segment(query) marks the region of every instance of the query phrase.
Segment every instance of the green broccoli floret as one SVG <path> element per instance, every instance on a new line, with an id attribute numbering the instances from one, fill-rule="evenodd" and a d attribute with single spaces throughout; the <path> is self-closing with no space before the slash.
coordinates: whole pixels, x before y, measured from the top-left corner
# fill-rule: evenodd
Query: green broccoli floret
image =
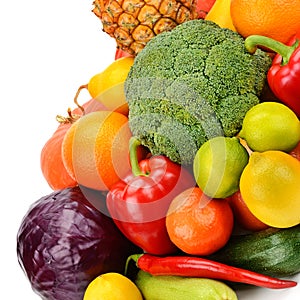
<path id="1" fill-rule="evenodd" d="M 241 128 L 243 119 L 246 113 L 250 108 L 259 103 L 259 97 L 266 82 L 266 75 L 271 63 L 271 59 L 265 52 L 258 50 L 253 54 L 248 53 L 244 46 L 244 40 L 239 34 L 228 29 L 221 28 L 216 24 L 206 20 L 199 19 L 186 22 L 176 27 L 171 31 L 162 33 L 150 40 L 142 51 L 137 56 L 125 82 L 125 93 L 129 108 L 129 124 L 133 134 L 139 139 L 142 144 L 149 148 L 152 154 L 162 154 L 179 163 L 192 164 L 196 152 L 207 139 L 217 136 L 235 136 Z"/>

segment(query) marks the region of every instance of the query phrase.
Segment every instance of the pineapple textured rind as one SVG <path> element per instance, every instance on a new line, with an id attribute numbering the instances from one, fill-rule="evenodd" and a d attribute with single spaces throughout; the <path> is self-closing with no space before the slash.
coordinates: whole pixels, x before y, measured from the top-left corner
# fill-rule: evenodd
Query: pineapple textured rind
<path id="1" fill-rule="evenodd" d="M 197 18 L 196 5 L 196 0 L 95 0 L 93 3 L 93 12 L 101 20 L 103 27 L 103 31 L 108 34 L 116 40 L 117 47 L 130 54 L 134 55 L 140 52 L 149 41 L 155 36 L 165 31 L 169 31 L 179 24 Z"/>

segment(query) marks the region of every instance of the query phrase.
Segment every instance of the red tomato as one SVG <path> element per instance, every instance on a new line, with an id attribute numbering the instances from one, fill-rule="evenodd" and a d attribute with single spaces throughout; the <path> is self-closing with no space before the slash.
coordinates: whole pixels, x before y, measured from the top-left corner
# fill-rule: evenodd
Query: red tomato
<path id="1" fill-rule="evenodd" d="M 295 148 L 289 153 L 291 155 L 300 161 L 300 141 Z"/>
<path id="2" fill-rule="evenodd" d="M 214 4 L 216 0 L 197 0 L 196 9 L 198 14 L 198 18 L 200 19 L 204 19 Z"/>
<path id="3" fill-rule="evenodd" d="M 118 48 L 116 50 L 115 56 L 115 60 L 116 60 L 123 57 L 132 57 L 134 56 Z"/>
<path id="4" fill-rule="evenodd" d="M 67 124 L 63 124 L 59 125 L 57 129 L 45 144 L 41 151 L 40 162 L 41 170 L 44 177 L 49 185 L 53 190 L 57 190 L 69 187 L 73 187 L 77 185 L 77 182 L 70 176 L 65 168 L 62 160 L 61 151 L 61 147 L 63 138 L 65 134 L 70 127 L 71 123 Z"/>
<path id="5" fill-rule="evenodd" d="M 251 231 L 257 231 L 265 229 L 269 227 L 269 226 L 265 224 L 256 218 L 251 212 L 246 205 L 243 199 L 242 198 L 240 191 L 237 191 L 237 192 L 227 199 L 233 211 L 234 217 L 235 219 L 242 228 Z"/>

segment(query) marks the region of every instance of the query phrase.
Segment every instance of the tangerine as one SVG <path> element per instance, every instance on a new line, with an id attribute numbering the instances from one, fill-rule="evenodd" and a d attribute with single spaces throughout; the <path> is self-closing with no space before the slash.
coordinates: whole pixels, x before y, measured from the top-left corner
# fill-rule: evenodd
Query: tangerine
<path id="1" fill-rule="evenodd" d="M 239 33 L 244 37 L 251 35 L 261 35 L 269 37 L 281 42 L 285 43 L 299 30 L 300 18 L 300 1 L 298 0 L 231 0 L 230 11 L 233 24 L 237 31 Z"/>
<path id="2" fill-rule="evenodd" d="M 82 117 L 71 126 L 64 138 L 62 146 L 62 153 L 64 164 L 69 173 L 79 184 L 92 189 L 107 191 L 110 187 L 121 179 L 130 170 L 129 157 L 129 141 L 131 134 L 128 124 L 128 118 L 121 113 L 109 111 L 92 112 Z"/>
<path id="3" fill-rule="evenodd" d="M 172 242 L 185 253 L 193 255 L 210 255 L 224 246 L 230 238 L 233 228 L 233 212 L 227 200 L 223 199 L 212 199 L 205 195 L 200 188 L 194 187 L 184 191 L 174 198 L 170 205 L 166 218 L 166 223 L 167 231 Z"/>

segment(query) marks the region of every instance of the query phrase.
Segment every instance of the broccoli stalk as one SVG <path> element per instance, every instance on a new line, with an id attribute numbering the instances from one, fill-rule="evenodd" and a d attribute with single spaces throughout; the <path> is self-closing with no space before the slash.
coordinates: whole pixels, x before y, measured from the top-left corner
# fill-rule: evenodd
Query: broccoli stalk
<path id="1" fill-rule="evenodd" d="M 266 83 L 266 74 L 271 64 L 271 58 L 264 52 L 258 49 L 254 54 L 250 54 L 245 48 L 243 39 L 239 34 L 228 29 L 221 28 L 214 23 L 206 20 L 199 19 L 186 22 L 176 27 L 171 31 L 162 33 L 153 38 L 137 56 L 125 82 L 125 93 L 129 108 L 129 124 L 133 134 L 138 138 L 143 145 L 149 148 L 152 154 L 160 154 L 165 155 L 175 162 L 185 164 L 191 164 L 197 151 L 204 142 L 210 138 L 217 136 L 235 136 L 241 128 L 244 116 L 249 109 L 260 102 L 259 97 Z"/>

